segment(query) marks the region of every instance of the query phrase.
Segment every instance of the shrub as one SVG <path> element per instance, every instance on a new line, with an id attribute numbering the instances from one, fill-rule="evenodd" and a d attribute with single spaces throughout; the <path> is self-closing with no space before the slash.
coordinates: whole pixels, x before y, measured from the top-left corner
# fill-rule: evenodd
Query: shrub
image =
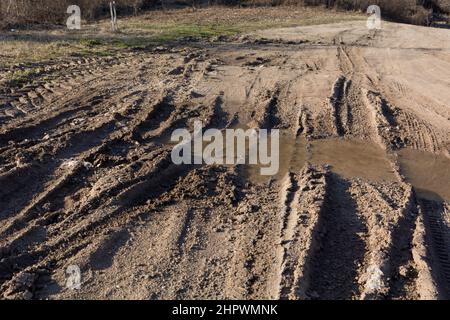
<path id="1" fill-rule="evenodd" d="M 119 8 L 122 12 L 137 14 L 142 9 L 158 6 L 168 7 L 172 3 L 196 6 L 216 4 L 226 5 L 263 6 L 291 5 L 314 6 L 325 6 L 329 8 L 337 8 L 347 10 L 358 10 L 365 11 L 369 5 L 375 4 L 380 6 L 384 17 L 388 17 L 398 21 L 420 24 L 427 23 L 431 10 L 450 13 L 450 0 L 115 0 Z M 107 15 L 109 11 L 108 6 L 109 0 L 0 0 L 0 27 L 33 24 L 63 23 L 67 17 L 66 8 L 72 4 L 79 5 L 82 9 L 83 18 L 88 20 Z"/>
<path id="2" fill-rule="evenodd" d="M 29 24 L 62 24 L 67 18 L 66 10 L 69 5 L 79 5 L 82 10 L 82 14 L 83 18 L 88 20 L 96 18 L 100 16 L 108 14 L 110 1 L 106 0 L 0 0 L 0 22 L 4 26 L 14 27 L 15 26 Z M 137 13 L 142 7 L 148 7 L 157 0 L 116 0 L 116 4 L 120 9 L 129 13 Z"/>

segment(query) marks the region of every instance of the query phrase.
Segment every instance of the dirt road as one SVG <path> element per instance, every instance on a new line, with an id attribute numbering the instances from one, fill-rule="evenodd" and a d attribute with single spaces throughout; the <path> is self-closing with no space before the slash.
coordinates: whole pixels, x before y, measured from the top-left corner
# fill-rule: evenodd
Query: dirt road
<path id="1" fill-rule="evenodd" d="M 270 30 L 183 48 L 156 48 L 153 52 L 137 51 L 113 57 L 84 58 L 41 64 L 44 68 L 27 84 L 6 81 L 7 70 L 0 70 L 0 221 L 0 294 L 5 298 L 101 298 L 166 299 L 170 298 L 309 299 L 401 299 L 450 298 L 450 30 L 436 29 L 384 23 L 381 31 L 369 31 L 363 22 Z M 174 128 L 192 128 L 195 120 L 202 120 L 206 127 L 224 129 L 241 124 L 254 128 L 283 129 L 281 171 L 276 177 L 264 178 L 247 166 L 177 166 L 171 163 L 169 138 Z M 66 268 L 72 264 L 81 267 L 81 286 L 79 290 L 66 289 Z M 15 68 L 26 70 L 37 65 L 22 65 Z"/>

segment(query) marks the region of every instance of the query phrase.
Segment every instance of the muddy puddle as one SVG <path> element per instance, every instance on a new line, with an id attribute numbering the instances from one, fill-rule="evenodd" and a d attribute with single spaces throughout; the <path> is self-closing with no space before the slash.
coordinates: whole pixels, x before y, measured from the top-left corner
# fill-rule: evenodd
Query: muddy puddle
<path id="1" fill-rule="evenodd" d="M 447 157 L 417 150 L 409 149 L 404 149 L 398 152 L 398 159 L 400 166 L 402 175 L 405 176 L 406 180 L 414 186 L 418 196 L 429 200 L 450 201 L 450 161 Z"/>
<path id="2" fill-rule="evenodd" d="M 375 144 L 366 141 L 335 139 L 325 139 L 308 142 L 303 138 L 296 138 L 286 133 L 280 134 L 280 166 L 279 173 L 274 176 L 261 176 L 260 171 L 260 166 L 248 166 L 246 172 L 249 180 L 255 183 L 265 183 L 273 179 L 278 180 L 282 178 L 290 171 L 299 172 L 307 162 L 316 165 L 328 165 L 331 171 L 347 178 L 359 178 L 375 182 L 392 181 L 397 181 L 397 177 L 385 150 Z M 419 197 L 432 200 L 450 201 L 450 159 L 442 155 L 437 155 L 427 152 L 409 149 L 403 149 L 396 154 L 401 173 L 405 178 L 407 182 L 413 185 Z"/>
<path id="3" fill-rule="evenodd" d="M 254 165 L 245 165 L 243 172 L 245 178 L 254 183 L 267 183 L 272 180 L 281 180 L 290 171 L 299 173 L 308 161 L 312 165 L 329 166 L 331 171 L 346 178 L 359 178 L 373 182 L 394 181 L 398 180 L 390 160 L 386 151 L 376 144 L 365 141 L 334 138 L 308 141 L 303 137 L 297 137 L 290 131 L 281 129 L 279 137 L 279 171 L 273 175 L 261 175 L 261 169 L 268 166 L 258 164 Z M 440 155 L 409 149 L 403 149 L 396 154 L 401 173 L 415 188 L 420 197 L 433 200 L 443 200 L 450 201 L 450 159 Z M 247 130 L 247 126 L 239 125 L 232 128 Z M 247 155 L 249 151 L 247 142 L 245 148 Z M 203 150 L 209 143 L 203 142 Z M 226 154 L 225 148 L 222 155 Z M 224 140 L 223 146 L 227 145 Z M 193 157 L 198 156 L 193 153 Z"/>
<path id="4" fill-rule="evenodd" d="M 373 181 L 396 181 L 396 176 L 384 150 L 377 145 L 365 142 L 353 140 L 332 139 L 316 140 L 308 143 L 303 137 L 295 138 L 284 132 L 280 137 L 280 169 L 278 174 L 273 177 L 259 175 L 259 166 L 249 166 L 248 171 L 248 176 L 251 181 L 257 183 L 267 182 L 273 178 L 278 179 L 284 177 L 288 171 L 299 172 L 307 162 L 316 165 L 328 165 L 333 172 L 348 178 L 360 178 Z"/>
<path id="5" fill-rule="evenodd" d="M 396 181 L 395 172 L 388 159 L 385 151 L 380 147 L 375 144 L 354 140 L 340 140 L 328 139 L 326 140 L 319 140 L 311 142 L 311 163 L 319 165 L 330 165 L 332 171 L 345 177 L 350 178 L 360 178 L 375 181 Z"/>
<path id="6" fill-rule="evenodd" d="M 299 171 L 306 163 L 308 158 L 307 145 L 305 138 L 294 138 L 291 133 L 286 131 L 280 131 L 279 154 L 279 169 L 277 174 L 272 176 L 261 175 L 261 171 L 262 165 L 247 165 L 244 171 L 246 178 L 247 179 L 254 183 L 263 183 L 268 182 L 273 179 L 278 180 L 282 179 L 290 170 L 295 170 Z"/>

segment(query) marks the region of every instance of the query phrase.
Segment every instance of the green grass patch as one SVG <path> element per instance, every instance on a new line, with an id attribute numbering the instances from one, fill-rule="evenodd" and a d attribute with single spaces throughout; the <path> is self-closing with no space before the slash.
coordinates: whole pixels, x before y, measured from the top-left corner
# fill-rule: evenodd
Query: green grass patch
<path id="1" fill-rule="evenodd" d="M 31 69 L 19 70 L 17 71 L 12 74 L 8 80 L 8 85 L 13 86 L 19 86 L 23 84 L 28 82 L 41 74 L 43 70 L 40 68 L 29 68 Z"/>
<path id="2" fill-rule="evenodd" d="M 145 25 L 145 24 L 140 26 L 139 30 L 140 29 L 148 31 L 155 35 L 162 34 L 173 37 L 174 38 L 188 36 L 195 36 L 204 37 L 220 35 L 225 35 L 234 34 L 238 32 L 242 31 L 241 28 L 227 25 L 213 24 L 205 24 L 207 25 L 199 24 L 153 24 Z M 133 27 L 132 25 L 129 27 Z"/>
<path id="3" fill-rule="evenodd" d="M 103 42 L 98 39 L 81 39 L 80 42 L 81 45 L 87 47 L 91 48 L 97 46 L 99 46 L 103 44 Z"/>

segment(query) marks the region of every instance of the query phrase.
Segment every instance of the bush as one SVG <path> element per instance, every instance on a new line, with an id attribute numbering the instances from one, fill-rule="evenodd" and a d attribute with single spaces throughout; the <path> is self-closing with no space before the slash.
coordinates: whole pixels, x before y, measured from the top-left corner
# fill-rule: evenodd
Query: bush
<path id="1" fill-rule="evenodd" d="M 164 7 L 170 7 L 171 3 L 190 5 L 210 4 L 256 6 L 273 6 L 287 4 L 287 5 L 322 6 L 347 10 L 358 10 L 365 11 L 369 5 L 375 4 L 380 6 L 384 17 L 388 17 L 398 21 L 425 24 L 429 19 L 431 10 L 445 12 L 450 12 L 450 0 L 115 0 L 121 13 L 137 13 L 141 10 L 165 4 Z M 27 24 L 45 24 L 54 23 L 63 24 L 67 17 L 66 8 L 70 5 L 75 4 L 81 6 L 83 18 L 89 20 L 107 15 L 109 11 L 108 6 L 109 0 L 0 0 L 0 26 L 15 26 Z"/>
<path id="2" fill-rule="evenodd" d="M 79 5 L 81 9 L 82 17 L 88 20 L 109 14 L 109 0 L 0 0 L 0 22 L 4 26 L 11 27 L 28 24 L 63 24 L 66 20 L 68 16 L 66 12 L 69 5 Z M 128 13 L 137 13 L 142 7 L 148 7 L 156 2 L 155 0 L 115 0 L 119 9 Z"/>

